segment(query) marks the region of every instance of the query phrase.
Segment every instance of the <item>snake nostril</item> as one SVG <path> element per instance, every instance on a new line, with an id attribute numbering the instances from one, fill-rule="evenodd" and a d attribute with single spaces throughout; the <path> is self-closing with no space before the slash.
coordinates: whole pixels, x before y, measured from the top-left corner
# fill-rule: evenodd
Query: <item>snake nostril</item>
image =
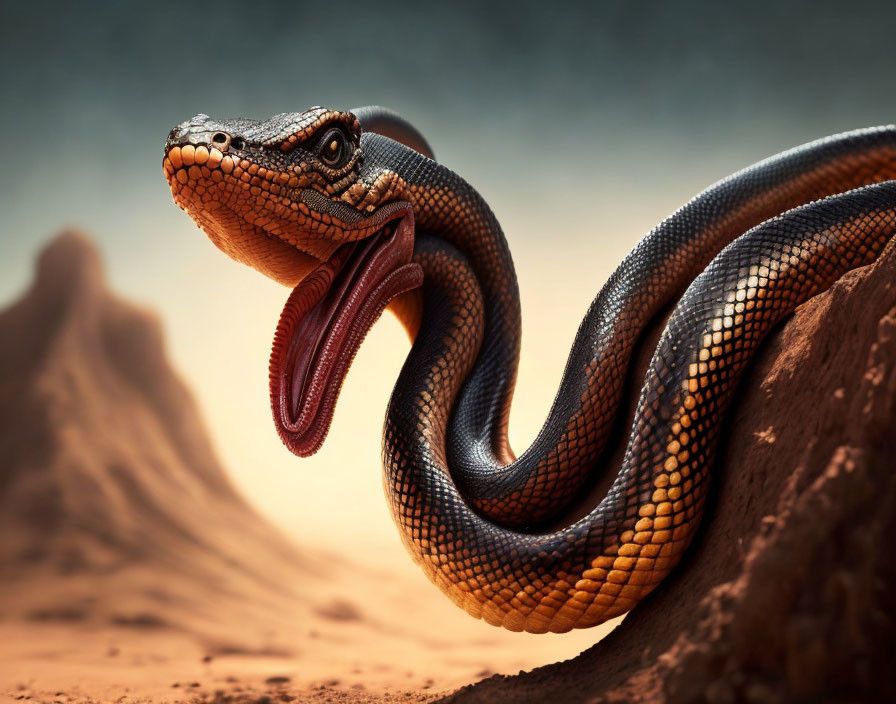
<path id="1" fill-rule="evenodd" d="M 237 140 L 232 139 L 230 135 L 224 132 L 214 132 L 211 138 L 211 145 L 222 151 L 226 151 L 230 145 L 234 143 Z"/>

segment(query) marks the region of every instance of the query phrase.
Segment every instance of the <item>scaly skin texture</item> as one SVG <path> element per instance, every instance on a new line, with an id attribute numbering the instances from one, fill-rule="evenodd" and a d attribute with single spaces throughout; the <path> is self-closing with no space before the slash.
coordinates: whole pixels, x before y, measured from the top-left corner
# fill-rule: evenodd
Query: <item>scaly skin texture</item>
<path id="1" fill-rule="evenodd" d="M 896 127 L 861 130 L 812 143 L 757 164 L 709 188 L 649 233 L 624 261 L 597 296 L 576 337 L 558 394 L 538 439 L 516 460 L 507 442 L 508 413 L 519 354 L 520 328 L 519 298 L 509 249 L 497 221 L 480 195 L 455 174 L 412 148 L 361 128 L 351 114 L 317 109 L 264 122 L 214 121 L 201 115 L 171 132 L 164 167 L 176 199 L 227 253 L 292 286 L 344 242 L 374 234 L 397 208 L 411 207 L 416 225 L 414 260 L 424 271 L 423 287 L 393 303 L 415 340 L 388 408 L 383 454 L 390 509 L 411 554 L 435 583 L 471 614 L 510 629 L 544 632 L 591 626 L 629 610 L 676 565 L 699 523 L 721 423 L 738 379 L 763 337 L 795 308 L 850 269 L 873 261 L 896 231 Z M 540 532 L 538 527 L 562 514 L 593 481 L 616 417 L 629 357 L 644 327 L 666 304 L 679 298 L 647 372 L 622 466 L 607 494 L 586 516 L 565 528 Z M 352 153 L 342 168 L 328 172 L 314 159 L 316 139 L 334 123 L 351 135 Z M 246 148 L 190 164 L 217 129 Z M 403 141 L 422 151 L 429 150 L 416 131 Z M 228 158 L 232 169 L 216 178 Z"/>

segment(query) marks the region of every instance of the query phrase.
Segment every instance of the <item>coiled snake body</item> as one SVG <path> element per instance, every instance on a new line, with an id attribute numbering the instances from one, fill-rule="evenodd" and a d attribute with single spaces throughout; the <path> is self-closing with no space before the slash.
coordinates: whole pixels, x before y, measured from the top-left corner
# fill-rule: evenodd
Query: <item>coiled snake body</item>
<path id="1" fill-rule="evenodd" d="M 201 114 L 171 131 L 162 164 L 176 200 L 226 253 L 293 288 L 275 335 L 271 366 L 272 405 L 278 432 L 296 454 L 312 454 L 324 440 L 342 380 L 364 335 L 387 305 L 403 320 L 414 341 L 388 407 L 384 436 L 385 485 L 391 511 L 412 556 L 439 587 L 471 614 L 510 629 L 543 632 L 591 626 L 629 610 L 661 581 L 679 560 L 698 527 L 721 423 L 741 373 L 765 335 L 800 304 L 825 289 L 846 271 L 874 261 L 896 229 L 896 127 L 867 129 L 827 138 L 765 160 L 710 187 L 650 232 L 622 263 L 595 299 L 578 331 L 555 402 L 534 444 L 516 459 L 507 442 L 508 416 L 520 346 L 519 296 L 508 246 L 498 223 L 482 197 L 455 173 L 434 161 L 424 138 L 400 117 L 376 107 L 347 113 L 317 108 L 264 121 L 214 120 Z M 644 328 L 669 302 L 677 300 L 644 379 L 622 466 L 606 494 L 588 514 L 566 527 L 548 529 L 593 483 L 617 416 L 629 359 Z"/>

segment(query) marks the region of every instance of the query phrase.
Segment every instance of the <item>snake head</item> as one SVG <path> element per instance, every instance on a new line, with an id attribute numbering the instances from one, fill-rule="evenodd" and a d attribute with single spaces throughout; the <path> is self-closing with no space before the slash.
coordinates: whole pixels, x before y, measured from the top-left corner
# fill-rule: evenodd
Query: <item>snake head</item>
<path id="1" fill-rule="evenodd" d="M 317 107 L 301 113 L 285 113 L 266 120 L 216 120 L 201 114 L 173 128 L 166 141 L 163 169 L 176 204 L 187 212 L 218 248 L 234 259 L 293 289 L 281 314 L 272 349 L 270 375 L 272 409 L 279 434 L 287 446 L 300 457 L 315 453 L 325 439 L 344 377 L 366 333 L 392 299 L 422 284 L 422 270 L 413 262 L 414 218 L 406 183 L 392 170 L 365 164 L 359 122 L 353 114 Z"/>

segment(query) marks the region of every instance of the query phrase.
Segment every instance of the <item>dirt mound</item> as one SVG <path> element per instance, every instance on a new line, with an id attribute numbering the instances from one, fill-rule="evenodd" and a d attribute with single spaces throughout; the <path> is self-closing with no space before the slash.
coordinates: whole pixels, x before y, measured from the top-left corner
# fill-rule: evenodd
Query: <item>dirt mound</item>
<path id="1" fill-rule="evenodd" d="M 608 637 L 574 659 L 513 677 L 497 676 L 454 694 L 452 702 L 665 702 L 750 703 L 896 701 L 896 684 L 889 667 L 896 626 L 896 577 L 891 540 L 896 530 L 896 247 L 892 245 L 877 264 L 851 273 L 827 292 L 802 306 L 766 347 L 743 383 L 715 475 L 714 491 L 700 535 L 676 572 Z"/>

